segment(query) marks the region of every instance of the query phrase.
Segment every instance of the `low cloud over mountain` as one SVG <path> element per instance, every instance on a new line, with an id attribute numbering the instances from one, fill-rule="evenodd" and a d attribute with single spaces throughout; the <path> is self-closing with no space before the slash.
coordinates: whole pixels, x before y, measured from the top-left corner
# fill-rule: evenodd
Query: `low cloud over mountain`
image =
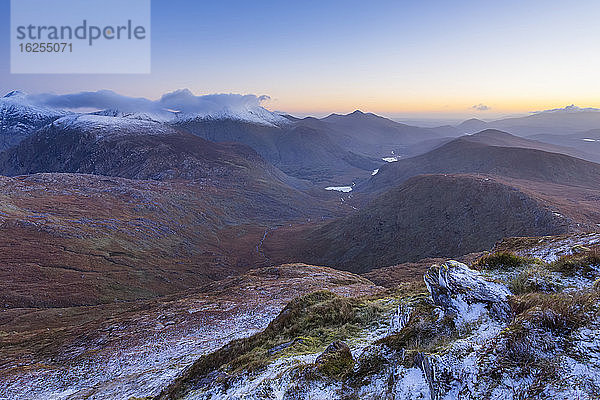
<path id="1" fill-rule="evenodd" d="M 238 94 L 213 94 L 197 96 L 187 89 L 183 89 L 165 94 L 158 100 L 125 96 L 109 90 L 105 90 L 67 94 L 53 94 L 47 93 L 31 95 L 23 94 L 23 99 L 32 104 L 62 109 L 95 109 L 100 110 L 115 109 L 123 113 L 144 113 L 167 116 L 175 113 L 192 114 L 204 116 L 222 112 L 242 113 L 255 108 L 261 108 L 261 103 L 271 98 L 265 95 L 258 96 L 251 94 L 244 95 Z"/>

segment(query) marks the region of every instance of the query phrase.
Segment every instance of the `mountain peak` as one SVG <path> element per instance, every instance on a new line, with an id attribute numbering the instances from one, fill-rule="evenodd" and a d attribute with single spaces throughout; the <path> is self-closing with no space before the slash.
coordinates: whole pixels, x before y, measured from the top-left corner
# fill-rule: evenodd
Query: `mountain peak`
<path id="1" fill-rule="evenodd" d="M 600 111 L 600 109 L 591 107 L 581 107 L 574 105 L 576 104 L 572 104 L 566 106 L 562 108 L 558 108 L 534 112 L 533 115 L 539 114 L 554 113 L 569 113 L 590 112 L 596 112 Z"/>
<path id="2" fill-rule="evenodd" d="M 4 98 L 23 98 L 28 95 L 26 93 L 19 90 L 14 90 L 5 95 Z"/>

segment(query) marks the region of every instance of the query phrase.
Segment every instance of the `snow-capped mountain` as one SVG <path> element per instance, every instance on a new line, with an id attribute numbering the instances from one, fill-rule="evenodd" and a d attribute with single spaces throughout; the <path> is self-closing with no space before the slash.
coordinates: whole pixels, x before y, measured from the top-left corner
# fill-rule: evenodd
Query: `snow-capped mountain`
<path id="1" fill-rule="evenodd" d="M 169 126 L 155 121 L 138 118 L 129 118 L 118 116 L 109 116 L 89 114 L 73 114 L 58 119 L 52 122 L 52 127 L 64 130 L 76 131 L 88 135 L 93 135 L 96 140 L 101 140 L 109 137 L 143 135 L 170 135 L 177 134 L 177 131 Z"/>
<path id="2" fill-rule="evenodd" d="M 45 106 L 33 104 L 28 99 L 28 95 L 19 91 L 14 91 L 9 93 L 0 99 L 0 150 L 10 147 L 18 143 L 24 138 L 38 129 L 59 118 L 68 114 L 68 112 Z"/>
<path id="3" fill-rule="evenodd" d="M 230 120 L 241 121 L 271 126 L 287 123 L 288 119 L 278 114 L 265 109 L 261 104 L 270 97 L 264 96 L 229 94 L 215 94 L 195 96 L 189 89 L 183 89 L 165 94 L 157 100 L 124 96 L 108 90 L 59 95 L 53 94 L 45 94 L 29 95 L 19 92 L 13 92 L 7 96 L 14 102 L 35 106 L 42 110 L 66 109 L 78 113 L 86 113 L 105 116 L 144 120 L 160 122 L 178 122 L 192 120 Z"/>
<path id="4" fill-rule="evenodd" d="M 157 112 L 127 112 L 117 109 L 106 109 L 99 111 L 93 112 L 88 115 L 92 115 L 119 118 L 124 118 L 144 121 L 159 122 L 168 122 L 173 121 L 176 117 L 177 113 L 170 111 L 165 110 L 165 111 L 161 113 Z"/>
<path id="5" fill-rule="evenodd" d="M 217 94 L 198 96 L 185 89 L 165 94 L 159 100 L 153 100 L 123 96 L 111 91 L 84 92 L 64 95 L 46 94 L 31 95 L 20 91 L 12 91 L 0 99 L 0 151 L 13 146 L 42 127 L 64 116 L 88 115 L 117 118 L 117 121 L 102 120 L 104 127 L 116 123 L 121 130 L 130 121 L 134 120 L 167 124 L 173 124 L 192 121 L 237 121 L 271 127 L 283 126 L 290 123 L 288 119 L 261 106 L 261 102 L 269 97 L 263 96 L 228 94 Z M 79 123 L 101 120 L 75 119 Z M 140 128 L 134 122 L 131 129 Z"/>
<path id="6" fill-rule="evenodd" d="M 175 121 L 182 122 L 204 120 L 212 121 L 219 120 L 231 120 L 251 123 L 269 126 L 279 126 L 289 124 L 289 120 L 281 115 L 271 112 L 262 107 L 248 106 L 237 108 L 227 107 L 219 111 L 202 113 L 196 112 L 187 113 L 183 112 L 179 113 L 175 113 Z"/>
<path id="7" fill-rule="evenodd" d="M 91 113 L 89 115 L 94 115 L 148 121 L 168 123 L 177 123 L 195 121 L 211 121 L 228 120 L 244 122 L 268 126 L 281 126 L 290 122 L 288 119 L 280 115 L 269 111 L 261 107 L 246 106 L 242 108 L 226 107 L 220 110 L 202 111 L 183 111 L 167 109 L 159 109 L 151 111 L 133 112 L 135 111 L 125 111 L 118 109 L 107 109 Z"/>
<path id="8" fill-rule="evenodd" d="M 289 123 L 288 119 L 261 106 L 262 102 L 270 98 L 266 96 L 244 95 L 232 94 L 218 94 L 195 96 L 188 88 L 163 95 L 159 100 L 154 103 L 161 112 L 169 111 L 174 113 L 178 121 L 201 120 L 231 120 L 248 122 L 263 125 L 279 125 Z"/>
<path id="9" fill-rule="evenodd" d="M 600 112 L 600 109 L 591 107 L 585 107 L 585 108 L 577 106 L 573 104 L 561 108 L 549 109 L 548 110 L 538 111 L 533 114 L 554 113 L 569 113 L 590 112 Z"/>

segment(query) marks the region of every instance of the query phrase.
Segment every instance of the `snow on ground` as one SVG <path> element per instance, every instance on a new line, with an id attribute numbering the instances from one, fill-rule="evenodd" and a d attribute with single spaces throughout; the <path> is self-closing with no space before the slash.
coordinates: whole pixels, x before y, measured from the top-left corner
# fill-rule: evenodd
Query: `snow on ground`
<path id="1" fill-rule="evenodd" d="M 0 399 L 22 400 L 33 399 L 53 399 L 60 400 L 88 398 L 95 399 L 109 399 L 139 397 L 156 394 L 180 374 L 185 367 L 190 365 L 202 355 L 214 351 L 232 340 L 248 336 L 261 330 L 277 315 L 280 309 L 269 307 L 251 312 L 244 312 L 233 316 L 227 321 L 216 321 L 180 335 L 163 335 L 160 331 L 145 343 L 129 348 L 124 348 L 112 353 L 100 354 L 96 357 L 73 363 L 65 368 L 41 368 L 4 383 L 0 391 Z"/>
<path id="2" fill-rule="evenodd" d="M 166 125 L 151 121 L 127 118 L 96 115 L 74 115 L 58 119 L 52 124 L 62 128 L 73 129 L 89 132 L 93 132 L 97 140 L 113 137 L 128 135 L 142 134 L 147 135 L 163 135 L 178 134 L 175 130 Z"/>
<path id="3" fill-rule="evenodd" d="M 326 187 L 325 190 L 332 191 L 337 191 L 347 193 L 352 191 L 354 187 L 350 186 L 329 186 L 331 187 Z"/>
<path id="4" fill-rule="evenodd" d="M 600 244 L 600 233 L 591 233 L 589 234 L 585 234 L 573 235 L 561 238 L 551 237 L 543 237 L 539 238 L 539 243 L 525 249 L 519 250 L 515 252 L 517 255 L 541 259 L 546 262 L 551 262 L 555 261 L 562 256 L 572 254 L 573 250 L 576 246 L 586 246 Z"/>

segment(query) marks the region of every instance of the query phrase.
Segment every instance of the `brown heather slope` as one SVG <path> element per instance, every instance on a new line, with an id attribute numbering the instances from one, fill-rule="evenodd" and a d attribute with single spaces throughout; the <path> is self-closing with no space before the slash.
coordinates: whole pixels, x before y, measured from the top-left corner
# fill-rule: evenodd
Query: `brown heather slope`
<path id="1" fill-rule="evenodd" d="M 14 178 L 0 177 L 0 305 L 6 308 L 19 307 L 59 307 L 95 304 L 152 297 L 195 286 L 241 272 L 265 262 L 264 256 L 257 251 L 257 246 L 266 229 L 283 221 L 328 215 L 327 203 L 319 204 L 301 197 L 285 196 L 269 187 L 218 184 L 214 181 L 165 182 L 132 180 L 75 174 L 39 174 Z"/>
<path id="2" fill-rule="evenodd" d="M 382 166 L 377 174 L 358 188 L 362 191 L 380 193 L 404 182 L 411 177 L 424 174 L 461 174 L 478 173 L 525 180 L 600 189 L 600 164 L 582 160 L 567 155 L 538 150 L 534 148 L 523 148 L 525 139 L 516 138 L 512 140 L 503 133 L 484 131 L 485 136 L 462 137 L 422 155 L 392 163 Z M 505 143 L 515 147 L 505 147 L 494 144 Z"/>
<path id="3" fill-rule="evenodd" d="M 575 207 L 571 209 L 554 201 L 561 187 L 547 186 L 539 189 L 547 192 L 542 196 L 527 187 L 527 182 L 521 180 L 517 184 L 487 176 L 465 175 L 426 175 L 413 178 L 401 185 L 383 194 L 354 214 L 326 224 L 274 231 L 265 241 L 264 252 L 273 262 L 292 261 L 314 263 L 361 273 L 379 267 L 419 260 L 428 257 L 453 257 L 489 249 L 498 241 L 505 237 L 516 236 L 536 236 L 561 234 L 573 229 L 595 228 L 600 221 L 600 192 L 581 193 L 581 196 L 594 196 L 582 209 Z M 587 209 L 587 220 L 576 219 L 585 214 Z"/>
<path id="4" fill-rule="evenodd" d="M 213 143 L 156 122 L 92 115 L 64 117 L 44 127 L 15 147 L 0 154 L 0 174 L 21 176 L 14 178 L 0 178 L 0 304 L 6 307 L 86 305 L 154 297 L 239 273 L 266 262 L 258 246 L 265 231 L 286 222 L 339 215 L 344 207 L 337 204 L 337 196 L 326 193 L 318 199 L 298 189 L 308 184 L 288 176 L 265 161 L 253 150 L 241 144 Z"/>

